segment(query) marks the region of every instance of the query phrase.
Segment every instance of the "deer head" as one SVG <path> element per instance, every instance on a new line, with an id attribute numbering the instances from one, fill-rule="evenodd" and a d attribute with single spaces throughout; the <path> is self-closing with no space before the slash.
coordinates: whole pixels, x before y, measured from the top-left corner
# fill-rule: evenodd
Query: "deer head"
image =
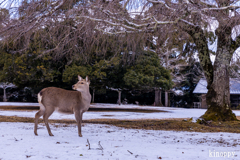
<path id="1" fill-rule="evenodd" d="M 85 79 L 84 79 L 80 76 L 78 74 L 78 79 L 79 81 L 71 87 L 73 88 L 71 89 L 76 90 L 82 92 L 89 90 L 90 81 L 87 75 Z"/>

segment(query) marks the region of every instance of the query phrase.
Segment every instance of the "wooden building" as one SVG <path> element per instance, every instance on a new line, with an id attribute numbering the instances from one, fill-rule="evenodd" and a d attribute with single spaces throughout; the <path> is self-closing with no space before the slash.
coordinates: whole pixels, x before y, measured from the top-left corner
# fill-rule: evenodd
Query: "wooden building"
<path id="1" fill-rule="evenodd" d="M 206 102 L 206 95 L 208 90 L 207 87 L 207 83 L 206 79 L 200 79 L 200 80 L 195 88 L 193 92 L 194 94 L 198 94 L 199 96 L 199 102 L 194 102 L 194 108 L 208 108 Z M 240 103 L 240 80 L 238 79 L 232 79 L 231 77 L 230 82 L 230 94 L 231 108 L 237 108 Z"/>

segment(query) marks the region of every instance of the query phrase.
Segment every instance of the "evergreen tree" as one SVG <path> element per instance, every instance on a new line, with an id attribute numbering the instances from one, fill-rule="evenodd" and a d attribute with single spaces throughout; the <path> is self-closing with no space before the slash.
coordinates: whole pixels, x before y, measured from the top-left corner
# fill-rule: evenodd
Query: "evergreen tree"
<path id="1" fill-rule="evenodd" d="M 124 80 L 127 86 L 135 90 L 146 91 L 155 90 L 155 94 L 158 93 L 159 89 L 168 90 L 172 87 L 173 83 L 171 77 L 170 72 L 160 65 L 160 60 L 158 56 L 155 52 L 148 52 L 144 51 L 146 52 L 141 52 L 137 54 L 135 63 L 129 68 L 124 76 Z M 155 105 L 161 105 L 161 95 L 155 95 L 155 101 Z M 157 101 L 160 103 L 156 103 Z"/>

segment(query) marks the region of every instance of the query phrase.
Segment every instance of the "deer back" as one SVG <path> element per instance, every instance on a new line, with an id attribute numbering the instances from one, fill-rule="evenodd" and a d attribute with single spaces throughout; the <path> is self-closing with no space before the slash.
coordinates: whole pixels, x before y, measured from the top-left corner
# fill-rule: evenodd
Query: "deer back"
<path id="1" fill-rule="evenodd" d="M 52 109 L 56 109 L 56 107 L 59 112 L 69 113 L 73 113 L 75 111 L 79 110 L 84 109 L 84 105 L 82 96 L 81 92 L 77 91 L 71 91 L 59 88 L 53 87 L 47 87 L 49 88 L 45 88 L 39 92 L 39 93 L 41 97 L 41 103 L 45 106 L 46 110 L 51 108 Z"/>

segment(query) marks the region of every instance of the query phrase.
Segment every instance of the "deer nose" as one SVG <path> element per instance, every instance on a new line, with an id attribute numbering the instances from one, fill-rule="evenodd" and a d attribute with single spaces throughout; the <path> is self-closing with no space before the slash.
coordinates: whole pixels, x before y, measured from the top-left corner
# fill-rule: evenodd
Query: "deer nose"
<path id="1" fill-rule="evenodd" d="M 74 85 L 72 85 L 72 89 L 74 89 Z"/>

